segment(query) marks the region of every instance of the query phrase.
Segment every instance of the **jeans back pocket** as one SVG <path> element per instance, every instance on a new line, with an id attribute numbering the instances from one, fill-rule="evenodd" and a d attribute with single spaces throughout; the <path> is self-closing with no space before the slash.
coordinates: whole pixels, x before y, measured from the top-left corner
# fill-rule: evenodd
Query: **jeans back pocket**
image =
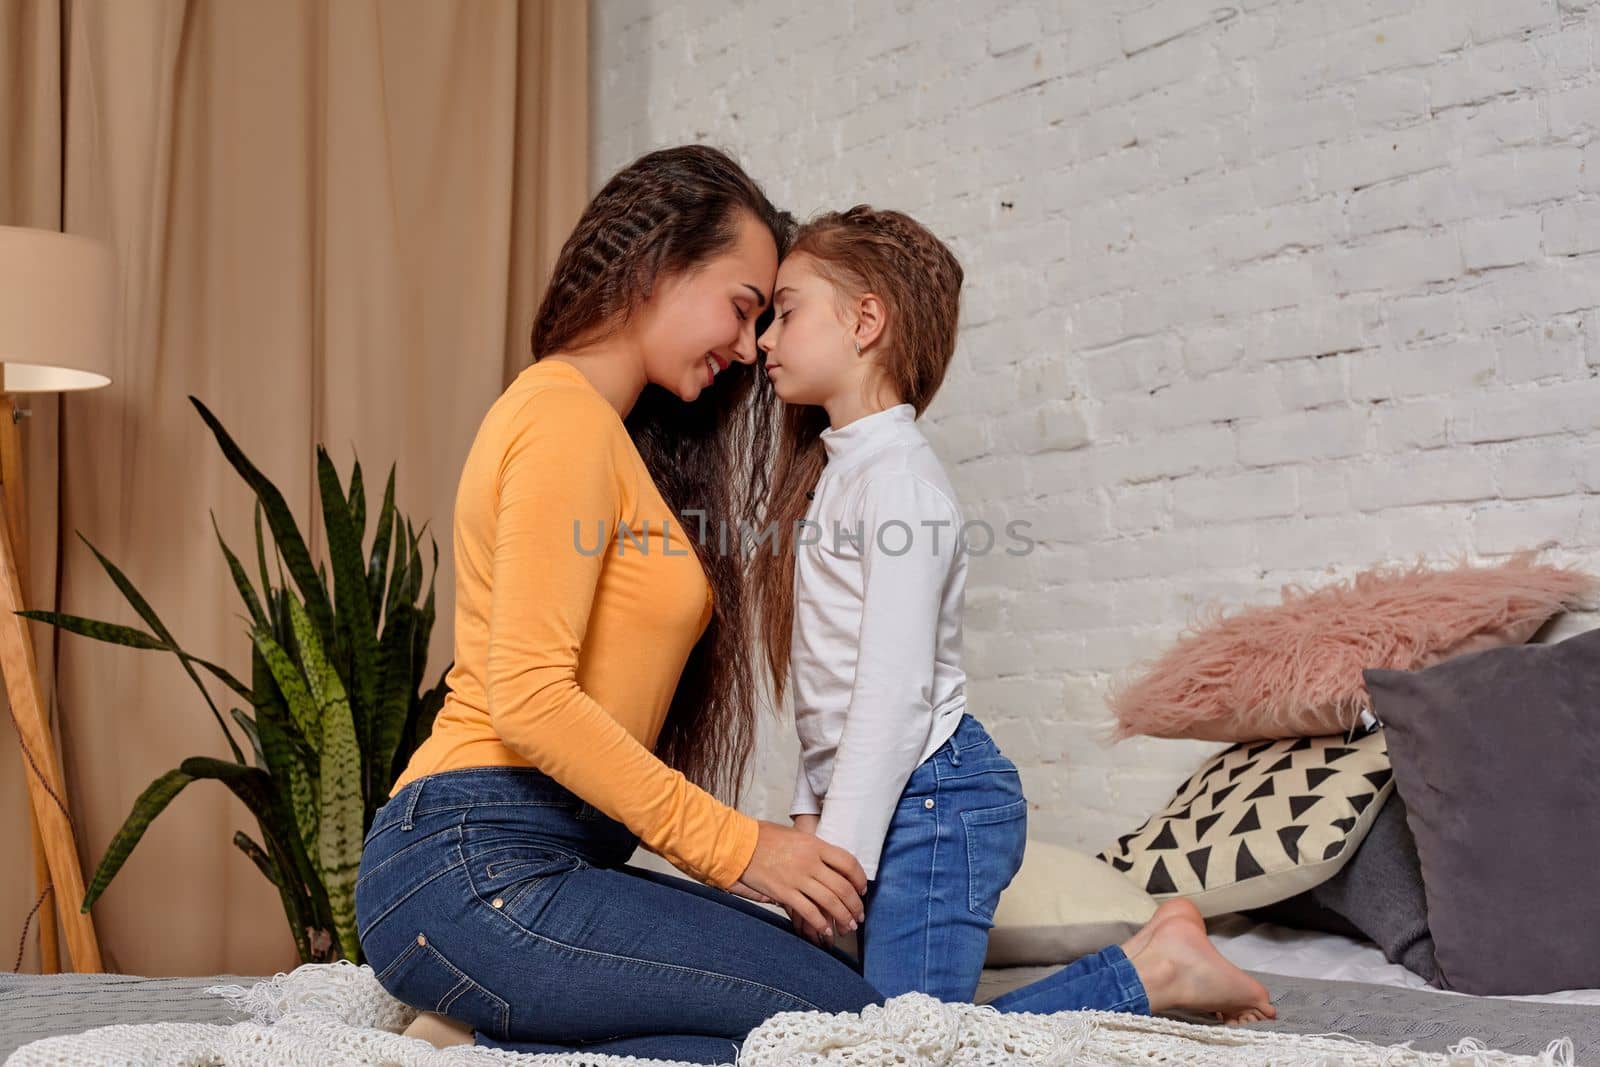
<path id="1" fill-rule="evenodd" d="M 546 842 L 528 833 L 498 826 L 468 824 L 463 829 L 461 855 L 472 890 L 479 898 L 506 913 L 517 912 L 521 920 L 532 921 L 535 917 L 518 905 L 526 905 L 537 911 L 541 909 L 536 892 L 551 879 L 593 866 L 574 852 Z"/>
<path id="2" fill-rule="evenodd" d="M 974 913 L 992 922 L 1001 894 L 1020 868 L 1026 844 L 1028 802 L 1023 798 L 997 806 L 960 812 L 965 840 L 969 878 L 969 908 Z"/>

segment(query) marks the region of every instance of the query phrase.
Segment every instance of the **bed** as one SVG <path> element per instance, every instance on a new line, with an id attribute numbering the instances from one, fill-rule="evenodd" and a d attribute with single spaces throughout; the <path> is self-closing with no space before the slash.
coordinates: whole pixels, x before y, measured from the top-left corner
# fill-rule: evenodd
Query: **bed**
<path id="1" fill-rule="evenodd" d="M 1466 1037 L 1478 1037 L 1487 1047 L 1522 1054 L 1537 1054 L 1561 1036 L 1572 1039 L 1577 1064 L 1600 1063 L 1600 989 L 1572 990 L 1522 997 L 1478 997 L 1433 989 L 1420 977 L 1386 960 L 1377 945 L 1335 934 L 1310 932 L 1253 920 L 1231 912 L 1206 921 L 1211 939 L 1224 956 L 1262 981 L 1270 990 L 1279 1018 L 1250 1026 L 1254 1029 L 1301 1034 L 1338 1033 L 1386 1045 L 1407 1042 L 1416 1050 L 1442 1052 Z M 1049 966 L 985 971 L 977 999 L 981 1002 L 1050 972 Z"/>
<path id="2" fill-rule="evenodd" d="M 1525 997 L 1474 997 L 1430 989 L 1419 977 L 1386 962 L 1376 946 L 1337 935 L 1298 931 L 1230 914 L 1209 920 L 1208 929 L 1222 953 L 1268 986 L 1280 1017 L 1252 1028 L 1302 1034 L 1338 1033 L 1382 1044 L 1409 1042 L 1414 1050 L 1442 1052 L 1469 1035 L 1505 1052 L 1537 1054 L 1561 1036 L 1572 1039 L 1577 1064 L 1600 1063 L 1600 990 L 1576 990 Z M 223 981 L 248 985 L 254 979 L 237 977 L 155 978 L 110 975 L 0 976 L 0 1058 L 31 1040 L 117 1023 L 176 1022 L 229 1023 L 238 1019 L 223 1001 L 203 993 L 206 987 Z M 1050 972 L 1050 966 L 985 970 L 977 999 L 981 1002 Z"/>

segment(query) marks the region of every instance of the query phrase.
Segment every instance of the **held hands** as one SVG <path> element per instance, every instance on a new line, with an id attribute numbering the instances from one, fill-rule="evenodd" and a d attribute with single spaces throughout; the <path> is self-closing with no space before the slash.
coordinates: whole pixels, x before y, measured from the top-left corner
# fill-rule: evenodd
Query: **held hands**
<path id="1" fill-rule="evenodd" d="M 821 948 L 831 944 L 833 939 L 833 930 L 816 928 L 804 923 L 792 909 L 786 909 L 796 931 Z M 820 816 L 812 814 L 796 814 L 791 817 L 795 828 L 814 836 L 820 822 Z"/>
<path id="2" fill-rule="evenodd" d="M 800 825 L 803 817 L 797 817 L 795 829 L 764 820 L 760 821 L 756 851 L 733 891 L 744 897 L 741 887 L 783 907 L 801 935 L 822 946 L 831 941 L 833 930 L 853 930 L 865 916 L 860 895 L 867 890 L 867 881 L 859 862 L 848 851 L 816 838 L 814 816 L 810 833 Z"/>

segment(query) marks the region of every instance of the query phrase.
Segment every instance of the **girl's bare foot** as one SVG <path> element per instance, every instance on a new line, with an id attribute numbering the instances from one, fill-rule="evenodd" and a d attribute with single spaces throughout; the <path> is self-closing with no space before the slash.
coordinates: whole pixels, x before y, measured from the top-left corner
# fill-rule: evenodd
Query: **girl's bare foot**
<path id="1" fill-rule="evenodd" d="M 1197 924 L 1188 920 L 1151 920 L 1148 937 L 1138 953 L 1128 953 L 1145 989 L 1152 1013 L 1173 1009 L 1210 1013 L 1226 1024 L 1254 1022 L 1277 1017 L 1267 988 L 1220 955 L 1207 936 L 1203 922 Z M 1146 932 L 1142 930 L 1129 944 L 1136 942 Z"/>
<path id="2" fill-rule="evenodd" d="M 1143 927 L 1131 938 L 1120 946 L 1130 958 L 1147 947 L 1155 929 L 1160 924 L 1171 921 L 1189 922 L 1204 931 L 1204 920 L 1196 906 L 1186 898 L 1177 897 L 1163 902 Z"/>

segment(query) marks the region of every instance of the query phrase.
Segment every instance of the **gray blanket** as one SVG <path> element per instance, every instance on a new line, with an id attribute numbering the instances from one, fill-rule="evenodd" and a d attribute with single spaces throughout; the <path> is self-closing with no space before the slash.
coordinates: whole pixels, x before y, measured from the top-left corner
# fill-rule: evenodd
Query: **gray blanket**
<path id="1" fill-rule="evenodd" d="M 1442 1052 L 1470 1035 L 1490 1048 L 1512 1053 L 1537 1054 L 1561 1036 L 1572 1038 L 1577 1065 L 1600 1064 L 1600 1006 L 1540 1003 L 1461 995 L 1356 982 L 1320 980 L 1247 971 L 1268 988 L 1279 1017 L 1248 1026 L 1253 1029 L 1300 1034 L 1336 1033 L 1379 1044 L 1391 1045 L 1409 1042 L 1414 1050 Z M 1052 972 L 1053 966 L 985 970 L 975 999 L 980 1003 Z M 1213 1019 L 1174 1014 L 1185 1022 L 1214 1023 Z"/>
<path id="2" fill-rule="evenodd" d="M 1600 1063 L 1600 1007 L 1532 1003 L 1463 996 L 1358 983 L 1304 979 L 1253 972 L 1270 990 L 1280 1018 L 1252 1028 L 1304 1034 L 1339 1033 L 1382 1044 L 1409 1042 L 1418 1050 L 1443 1051 L 1466 1036 L 1475 1036 L 1492 1048 L 1524 1054 L 1541 1052 L 1549 1042 L 1565 1035 L 1573 1039 L 1578 1064 Z M 110 975 L 0 975 L 0 1060 L 28 1041 L 119 1023 L 175 1022 L 228 1023 L 239 1019 L 222 1001 L 201 992 L 206 986 L 226 982 L 247 986 L 258 979 L 227 976 L 199 978 L 146 978 Z M 1053 967 L 986 970 L 977 998 L 980 1002 L 1042 976 Z"/>

